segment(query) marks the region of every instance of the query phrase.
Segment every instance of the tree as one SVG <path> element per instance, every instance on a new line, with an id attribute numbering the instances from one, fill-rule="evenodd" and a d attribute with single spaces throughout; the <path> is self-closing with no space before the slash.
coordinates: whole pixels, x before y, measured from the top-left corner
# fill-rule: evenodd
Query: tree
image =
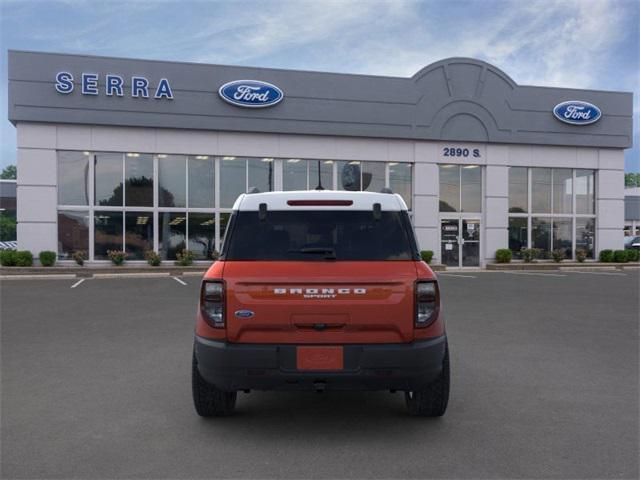
<path id="1" fill-rule="evenodd" d="M 16 179 L 17 171 L 17 169 L 15 165 L 10 165 L 6 167 L 5 167 L 0 174 L 0 178 L 3 179 Z"/>
<path id="2" fill-rule="evenodd" d="M 630 173 L 625 173 L 625 187 L 628 188 L 636 187 L 640 187 L 640 172 L 632 173 L 634 172 Z"/>

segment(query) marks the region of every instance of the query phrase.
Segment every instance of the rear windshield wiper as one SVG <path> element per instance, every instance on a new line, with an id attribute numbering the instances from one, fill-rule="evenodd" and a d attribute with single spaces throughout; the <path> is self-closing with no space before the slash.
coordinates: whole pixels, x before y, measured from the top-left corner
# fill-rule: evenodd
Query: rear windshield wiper
<path id="1" fill-rule="evenodd" d="M 289 250 L 289 253 L 293 253 L 316 254 L 325 254 L 324 259 L 336 259 L 335 249 L 328 247 L 306 247 L 298 250 Z"/>

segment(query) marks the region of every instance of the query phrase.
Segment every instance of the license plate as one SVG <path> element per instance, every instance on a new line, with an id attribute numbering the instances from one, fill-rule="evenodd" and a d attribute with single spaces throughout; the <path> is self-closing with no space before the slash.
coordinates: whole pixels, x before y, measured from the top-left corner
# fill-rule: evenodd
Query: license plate
<path id="1" fill-rule="evenodd" d="M 297 347 L 297 370 L 323 371 L 340 370 L 344 369 L 343 360 L 343 347 L 339 346 L 308 346 L 303 347 Z"/>

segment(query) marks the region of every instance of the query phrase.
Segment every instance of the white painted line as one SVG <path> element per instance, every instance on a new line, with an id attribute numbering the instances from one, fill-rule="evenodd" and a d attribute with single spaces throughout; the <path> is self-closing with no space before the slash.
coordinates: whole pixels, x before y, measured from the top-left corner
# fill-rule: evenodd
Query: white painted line
<path id="1" fill-rule="evenodd" d="M 544 276 L 562 277 L 566 277 L 568 275 L 564 274 L 543 273 L 525 272 L 504 271 L 502 272 L 506 274 L 521 275 Z"/>
<path id="2" fill-rule="evenodd" d="M 184 271 L 182 274 L 182 276 L 197 276 L 202 277 L 205 273 L 205 271 Z"/>
<path id="3" fill-rule="evenodd" d="M 125 278 L 150 278 L 165 277 L 169 276 L 169 272 L 157 272 L 152 273 L 104 273 L 106 274 L 98 273 L 93 275 L 93 278 L 102 279 Z"/>
<path id="4" fill-rule="evenodd" d="M 445 273 L 441 273 L 437 275 L 440 276 L 446 276 L 455 277 L 472 278 L 476 278 L 478 277 L 470 275 L 454 274 Z"/>
<path id="5" fill-rule="evenodd" d="M 72 285 L 70 288 L 75 288 L 85 281 L 86 279 L 87 278 L 82 278 Z"/>
<path id="6" fill-rule="evenodd" d="M 188 284 L 180 279 L 180 278 L 173 276 L 174 277 L 170 277 L 172 278 L 179 283 L 186 286 Z"/>
<path id="7" fill-rule="evenodd" d="M 589 274 L 598 275 L 606 275 L 623 276 L 627 276 L 626 274 L 622 273 L 605 272 L 591 271 L 586 271 L 572 270 L 571 273 Z"/>
<path id="8" fill-rule="evenodd" d="M 75 274 L 50 274 L 44 275 L 30 274 L 25 275 L 0 275 L 0 280 L 64 280 L 73 279 L 77 278 Z"/>

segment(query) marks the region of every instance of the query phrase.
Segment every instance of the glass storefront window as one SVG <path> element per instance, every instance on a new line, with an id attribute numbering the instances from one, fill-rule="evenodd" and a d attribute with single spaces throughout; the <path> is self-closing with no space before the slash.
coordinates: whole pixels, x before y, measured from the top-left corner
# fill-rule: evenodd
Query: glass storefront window
<path id="1" fill-rule="evenodd" d="M 176 260 L 176 253 L 181 251 L 186 248 L 186 222 L 187 216 L 186 212 L 159 212 L 158 217 L 159 253 L 163 260 Z"/>
<path id="2" fill-rule="evenodd" d="M 576 213 L 581 214 L 595 214 L 595 176 L 593 170 L 575 170 L 576 180 L 575 184 L 576 206 Z"/>
<path id="3" fill-rule="evenodd" d="M 248 165 L 248 188 L 256 188 L 261 192 L 268 192 L 273 190 L 274 164 L 274 158 L 263 158 L 261 159 L 249 159 L 247 163 Z"/>
<path id="4" fill-rule="evenodd" d="M 186 207 L 186 157 L 178 155 L 158 155 L 158 205 L 161 207 Z"/>
<path id="5" fill-rule="evenodd" d="M 125 250 L 128 254 L 127 260 L 144 260 L 145 251 L 153 250 L 153 212 L 125 212 Z"/>
<path id="6" fill-rule="evenodd" d="M 555 217 L 552 222 L 553 226 L 553 234 L 552 238 L 553 242 L 552 246 L 553 250 L 559 249 L 565 251 L 565 258 L 570 259 L 573 257 L 572 246 L 572 233 L 573 227 L 571 218 L 559 218 Z"/>
<path id="7" fill-rule="evenodd" d="M 361 162 L 357 161 L 337 161 L 338 175 L 338 183 L 337 190 L 356 191 L 361 191 Z"/>
<path id="8" fill-rule="evenodd" d="M 397 163 L 393 162 L 389 164 L 389 185 L 393 192 L 401 195 L 410 211 L 412 208 L 412 164 L 408 163 Z"/>
<path id="9" fill-rule="evenodd" d="M 528 212 L 528 175 L 526 167 L 509 167 L 509 213 L 524 213 Z"/>
<path id="10" fill-rule="evenodd" d="M 231 208 L 239 195 L 246 192 L 246 159 L 231 156 L 221 157 L 220 164 L 220 207 L 225 208 Z"/>
<path id="11" fill-rule="evenodd" d="M 61 259 L 71 259 L 74 252 L 79 251 L 84 251 L 88 256 L 89 248 L 89 211 L 58 211 L 57 219 L 58 229 L 58 257 Z"/>
<path id="12" fill-rule="evenodd" d="M 104 206 L 123 206 L 123 153 L 96 153 L 94 159 L 94 164 L 95 190 L 94 194 L 95 200 L 95 205 Z"/>
<path id="13" fill-rule="evenodd" d="M 457 165 L 439 165 L 439 174 L 440 196 L 439 208 L 440 212 L 458 212 L 460 209 L 460 167 Z"/>
<path id="14" fill-rule="evenodd" d="M 477 165 L 466 165 L 461 167 L 461 212 L 482 212 L 482 169 Z"/>
<path id="15" fill-rule="evenodd" d="M 578 217 L 576 220 L 576 249 L 583 249 L 587 251 L 587 258 L 594 258 L 595 238 L 595 218 L 582 218 Z"/>
<path id="16" fill-rule="evenodd" d="M 89 205 L 89 166 L 90 152 L 60 151 L 57 156 L 58 200 L 58 205 Z"/>
<path id="17" fill-rule="evenodd" d="M 307 161 L 296 159 L 288 159 L 283 161 L 283 191 L 306 190 L 308 189 L 307 180 L 307 170 L 308 166 Z M 308 162 L 312 164 L 316 162 Z"/>
<path id="18" fill-rule="evenodd" d="M 532 184 L 532 202 L 531 211 L 534 213 L 551 213 L 551 169 L 547 168 L 531 168 Z"/>
<path id="19" fill-rule="evenodd" d="M 316 160 L 308 160 L 308 166 L 309 172 L 308 179 L 309 177 L 308 188 L 310 189 L 314 189 L 319 185 L 318 168 L 318 162 L 320 162 L 320 176 L 322 183 L 322 187 L 325 189 L 333 189 L 333 160 L 324 160 L 320 161 Z"/>
<path id="20" fill-rule="evenodd" d="M 571 169 L 553 169 L 553 213 L 559 214 L 566 213 L 572 213 L 572 203 L 573 193 L 572 182 L 573 173 Z"/>
<path id="21" fill-rule="evenodd" d="M 94 213 L 94 222 L 95 226 L 94 235 L 94 258 L 100 260 L 108 260 L 108 250 L 117 250 L 119 251 L 123 249 L 123 212 L 108 212 L 98 211 Z"/>
<path id="22" fill-rule="evenodd" d="M 188 203 L 189 208 L 213 208 L 215 205 L 215 158 L 207 156 L 188 157 L 189 198 Z"/>
<path id="23" fill-rule="evenodd" d="M 197 259 L 210 259 L 212 253 L 215 249 L 215 217 L 213 213 L 196 213 L 190 212 L 188 215 L 188 248 L 195 253 Z"/>
<path id="24" fill-rule="evenodd" d="M 522 258 L 521 251 L 523 248 L 527 248 L 528 240 L 528 219 L 520 217 L 511 217 L 509 220 L 509 248 L 512 252 L 514 258 Z"/>
<path id="25" fill-rule="evenodd" d="M 126 206 L 140 206 L 149 207 L 153 206 L 153 155 L 133 153 L 127 153 L 125 157 L 125 202 Z"/>
<path id="26" fill-rule="evenodd" d="M 219 215 L 220 221 L 219 219 L 220 225 L 220 248 L 221 250 L 222 246 L 225 236 L 226 230 L 231 214 L 226 212 L 224 213 L 220 213 Z"/>
<path id="27" fill-rule="evenodd" d="M 362 180 L 362 191 L 379 192 L 385 187 L 385 176 L 386 164 L 382 162 L 361 162 Z"/>
<path id="28" fill-rule="evenodd" d="M 531 236 L 532 248 L 538 248 L 541 252 L 541 258 L 549 258 L 551 246 L 551 219 L 542 217 L 533 217 L 531 227 Z"/>

